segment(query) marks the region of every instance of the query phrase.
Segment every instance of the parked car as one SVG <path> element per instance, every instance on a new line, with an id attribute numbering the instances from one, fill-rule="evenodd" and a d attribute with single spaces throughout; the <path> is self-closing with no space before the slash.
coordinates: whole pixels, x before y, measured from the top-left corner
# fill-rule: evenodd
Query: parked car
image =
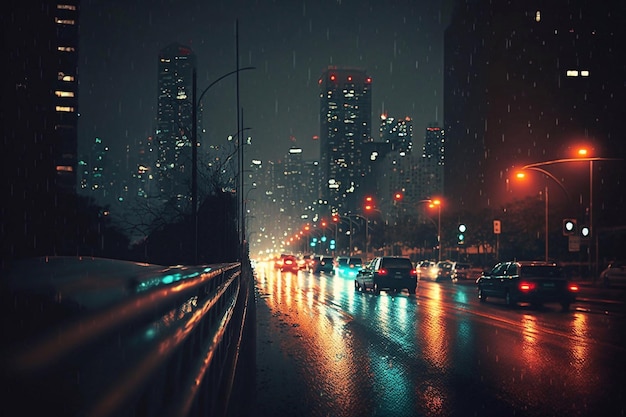
<path id="1" fill-rule="evenodd" d="M 477 278 L 478 296 L 481 302 L 485 302 L 489 297 L 503 298 L 507 306 L 513 306 L 521 302 L 526 302 L 536 305 L 542 305 L 543 303 L 554 302 L 560 303 L 564 311 L 568 310 L 571 303 L 575 301 L 575 296 L 578 290 L 578 286 L 567 279 L 562 270 L 555 262 L 533 261 L 510 261 L 496 264 L 494 268 Z"/>
<path id="2" fill-rule="evenodd" d="M 297 273 L 300 268 L 300 266 L 297 257 L 293 255 L 286 255 L 286 256 L 282 258 L 282 262 L 280 267 L 280 271 L 283 272 L 288 271 Z"/>
<path id="3" fill-rule="evenodd" d="M 340 256 L 335 259 L 334 264 L 334 273 L 338 276 L 342 276 L 355 277 L 358 272 L 362 267 L 362 260 L 360 257 L 344 256 Z"/>
<path id="4" fill-rule="evenodd" d="M 600 273 L 600 279 L 606 287 L 617 284 L 626 284 L 626 262 L 622 261 L 615 261 L 608 264 L 610 265 Z"/>
<path id="5" fill-rule="evenodd" d="M 310 267 L 311 272 L 316 273 L 324 273 L 333 274 L 333 263 L 334 259 L 330 256 L 320 255 L 316 255 L 314 258 L 312 263 Z"/>
<path id="6" fill-rule="evenodd" d="M 453 281 L 466 280 L 471 278 L 470 274 L 471 272 L 471 264 L 463 262 L 453 262 L 452 264 L 450 276 Z"/>
<path id="7" fill-rule="evenodd" d="M 381 290 L 392 290 L 398 292 L 406 288 L 409 294 L 415 294 L 417 287 L 417 274 L 411 260 L 407 257 L 383 256 L 374 258 L 366 267 L 361 269 L 357 274 L 355 280 L 355 289 L 364 292 L 370 288 L 377 296 Z"/>

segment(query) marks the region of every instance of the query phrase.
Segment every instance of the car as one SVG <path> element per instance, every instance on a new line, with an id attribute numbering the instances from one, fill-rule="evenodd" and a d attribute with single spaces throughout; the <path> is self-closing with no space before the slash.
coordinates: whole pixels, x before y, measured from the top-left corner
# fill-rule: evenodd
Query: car
<path id="1" fill-rule="evenodd" d="M 274 268 L 279 270 L 282 268 L 284 259 L 291 255 L 284 253 L 282 253 L 279 257 L 275 258 L 274 263 Z"/>
<path id="2" fill-rule="evenodd" d="M 282 262 L 280 267 L 280 271 L 283 272 L 288 271 L 297 273 L 300 268 L 300 266 L 297 257 L 292 255 L 286 255 L 286 256 L 282 258 Z"/>
<path id="3" fill-rule="evenodd" d="M 450 276 L 453 281 L 467 280 L 471 278 L 471 263 L 460 262 L 454 261 L 452 264 Z"/>
<path id="4" fill-rule="evenodd" d="M 360 257 L 346 256 L 340 256 L 335 259 L 334 266 L 334 271 L 335 275 L 340 276 L 355 277 L 358 272 L 362 267 L 362 260 Z"/>
<path id="5" fill-rule="evenodd" d="M 419 279 L 434 279 L 434 274 L 436 271 L 436 262 L 428 260 L 418 261 L 416 269 Z"/>
<path id="6" fill-rule="evenodd" d="M 476 281 L 479 301 L 484 302 L 491 297 L 504 299 L 506 306 L 514 306 L 522 302 L 530 303 L 537 306 L 550 302 L 556 302 L 560 304 L 563 311 L 569 310 L 570 304 L 574 302 L 578 288 L 576 284 L 567 279 L 561 267 L 556 262 L 534 261 L 509 261 L 496 264 L 490 271 L 483 273 Z"/>
<path id="7" fill-rule="evenodd" d="M 626 284 L 626 262 L 622 261 L 615 261 L 608 264 L 610 265 L 600 273 L 600 278 L 603 284 L 608 287 L 617 283 L 622 284 Z"/>
<path id="8" fill-rule="evenodd" d="M 436 264 L 434 277 L 435 281 L 448 281 L 452 279 L 452 270 L 453 262 L 449 261 L 440 261 Z"/>
<path id="9" fill-rule="evenodd" d="M 310 267 L 311 272 L 316 273 L 322 273 L 333 274 L 333 263 L 334 259 L 330 256 L 320 255 L 316 255 L 314 258 L 312 263 Z"/>
<path id="10" fill-rule="evenodd" d="M 406 288 L 409 294 L 415 294 L 417 289 L 417 273 L 409 257 L 391 256 L 381 256 L 375 258 L 367 264 L 367 266 L 359 270 L 355 278 L 355 289 L 359 291 L 364 292 L 370 289 L 377 295 L 383 290 L 392 290 L 398 292 Z"/>

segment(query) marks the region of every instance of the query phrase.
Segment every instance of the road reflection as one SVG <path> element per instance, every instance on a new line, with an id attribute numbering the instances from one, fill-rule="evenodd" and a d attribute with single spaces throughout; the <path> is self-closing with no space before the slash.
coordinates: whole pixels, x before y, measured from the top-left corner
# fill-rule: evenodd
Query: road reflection
<path id="1" fill-rule="evenodd" d="M 585 415 L 592 405 L 602 408 L 609 389 L 613 396 L 623 393 L 623 388 L 602 384 L 614 380 L 625 381 L 619 369 L 611 365 L 611 358 L 624 352 L 624 346 L 609 342 L 622 336 L 605 337 L 611 334 L 604 321 L 611 323 L 610 318 L 592 316 L 576 310 L 566 313 L 550 308 L 523 307 L 512 309 L 497 303 L 479 304 L 473 286 L 450 285 L 431 282 L 419 285 L 417 296 L 383 292 L 379 295 L 355 291 L 353 279 L 328 275 L 315 275 L 302 271 L 297 274 L 266 269 L 259 282 L 268 295 L 264 300 L 281 323 L 280 333 L 273 336 L 282 350 L 297 361 L 299 376 L 307 387 L 305 404 L 314 404 L 314 415 L 350 416 L 355 415 L 433 416 L 458 415 Z M 606 341 L 594 340 L 598 335 Z"/>

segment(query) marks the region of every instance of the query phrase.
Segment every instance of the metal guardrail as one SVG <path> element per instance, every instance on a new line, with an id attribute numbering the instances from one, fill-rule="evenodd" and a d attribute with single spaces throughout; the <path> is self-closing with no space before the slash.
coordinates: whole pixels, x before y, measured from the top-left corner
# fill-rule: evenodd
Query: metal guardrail
<path id="1" fill-rule="evenodd" d="M 246 378 L 254 379 L 254 301 L 251 269 L 238 263 L 189 267 L 168 267 L 97 258 L 50 257 L 17 262 L 7 271 L 3 271 L 0 302 L 3 310 L 2 340 L 3 415 L 54 415 L 99 417 L 114 416 L 224 416 L 228 414 L 233 386 L 254 388 L 253 380 L 245 383 Z"/>

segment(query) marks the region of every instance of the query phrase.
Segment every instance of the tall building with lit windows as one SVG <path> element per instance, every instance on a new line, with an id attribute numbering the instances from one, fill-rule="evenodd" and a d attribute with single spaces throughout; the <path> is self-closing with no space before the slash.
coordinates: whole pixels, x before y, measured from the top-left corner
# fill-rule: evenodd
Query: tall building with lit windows
<path id="1" fill-rule="evenodd" d="M 0 206 L 2 257 L 37 253 L 50 247 L 52 224 L 51 210 L 61 210 L 58 196 L 62 194 L 75 195 L 77 188 L 78 55 L 79 0 L 36 0 L 20 2 L 11 0 L 4 6 L 1 14 L 3 58 L 0 118 L 2 129 L 2 187 L 1 191 L 3 202 Z"/>
<path id="2" fill-rule="evenodd" d="M 326 207 L 325 211 L 329 212 L 337 210 L 341 212 L 354 211 L 359 201 L 359 188 L 364 180 L 367 170 L 364 158 L 364 145 L 372 141 L 371 133 L 372 93 L 372 79 L 367 74 L 365 70 L 348 68 L 328 67 L 319 79 L 320 93 L 320 169 L 321 201 Z"/>
<path id="3" fill-rule="evenodd" d="M 190 48 L 177 43 L 173 43 L 159 51 L 158 72 L 157 128 L 155 133 L 157 156 L 154 170 L 156 177 L 159 198 L 166 200 L 175 198 L 183 207 L 191 195 L 192 155 L 191 141 L 193 104 L 192 103 L 193 72 L 196 67 L 196 56 Z M 197 119 L 201 118 L 199 109 Z"/>
<path id="4" fill-rule="evenodd" d="M 402 119 L 397 119 L 386 114 L 381 115 L 380 132 L 380 141 L 391 144 L 391 150 L 400 153 L 408 154 L 412 151 L 413 143 L 413 125 L 410 117 L 406 117 Z"/>
<path id="5" fill-rule="evenodd" d="M 5 167 L 15 167 L 17 175 L 29 175 L 35 183 L 35 176 L 61 188 L 72 192 L 76 192 L 77 180 L 78 63 L 78 27 L 79 9 L 77 0 L 63 1 L 42 0 L 17 3 L 2 12 L 4 54 L 10 65 L 3 67 L 3 97 L 2 102 L 3 128 L 7 134 L 3 135 L 3 154 L 9 158 Z"/>
<path id="6" fill-rule="evenodd" d="M 445 134 L 443 129 L 435 124 L 427 127 L 425 132 L 425 136 L 419 173 L 419 179 L 421 195 L 421 199 L 430 198 L 442 195 L 444 188 L 445 150 Z"/>

